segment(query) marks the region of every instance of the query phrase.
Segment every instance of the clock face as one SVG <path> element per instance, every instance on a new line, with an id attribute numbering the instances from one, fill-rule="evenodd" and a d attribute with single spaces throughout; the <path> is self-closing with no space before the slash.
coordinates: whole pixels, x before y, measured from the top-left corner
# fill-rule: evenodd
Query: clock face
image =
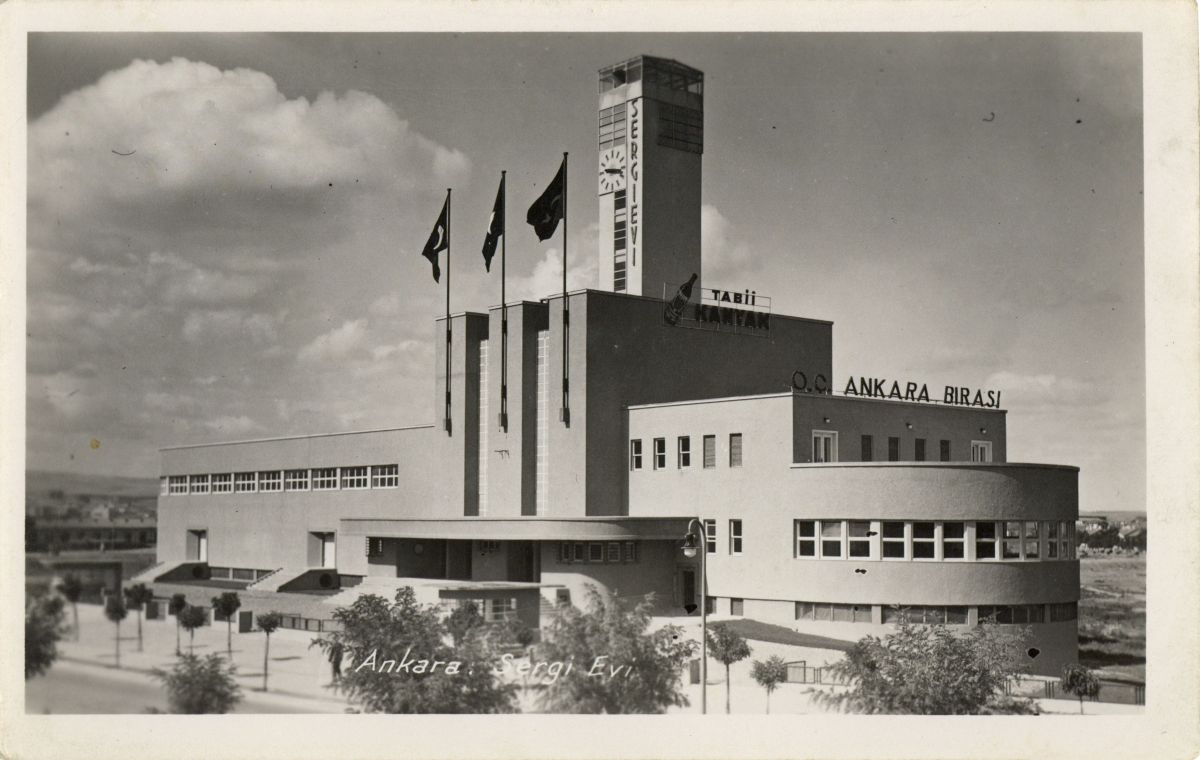
<path id="1" fill-rule="evenodd" d="M 615 147 L 601 153 L 599 164 L 599 190 L 602 194 L 624 189 L 626 185 L 626 171 L 624 149 L 620 147 Z"/>

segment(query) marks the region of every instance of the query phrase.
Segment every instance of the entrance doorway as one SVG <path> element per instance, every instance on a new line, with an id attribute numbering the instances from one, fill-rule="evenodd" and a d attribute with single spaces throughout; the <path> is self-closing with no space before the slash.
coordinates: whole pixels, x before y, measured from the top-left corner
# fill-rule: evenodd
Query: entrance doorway
<path id="1" fill-rule="evenodd" d="M 187 557 L 189 561 L 208 562 L 208 539 L 206 530 L 189 530 L 187 536 Z"/>

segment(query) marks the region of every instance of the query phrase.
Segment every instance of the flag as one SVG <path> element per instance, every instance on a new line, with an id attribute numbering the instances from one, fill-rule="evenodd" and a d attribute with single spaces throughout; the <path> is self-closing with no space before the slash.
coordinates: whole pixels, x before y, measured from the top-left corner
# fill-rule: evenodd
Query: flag
<path id="1" fill-rule="evenodd" d="M 489 223 L 488 230 L 483 244 L 482 253 L 485 263 L 485 267 L 490 273 L 490 263 L 495 253 L 500 236 L 505 234 L 504 206 L 505 198 L 505 190 L 503 177 L 497 193 Z"/>
<path id="2" fill-rule="evenodd" d="M 559 223 L 564 218 L 564 176 L 566 161 L 565 157 L 554 179 L 542 194 L 530 207 L 527 213 L 527 223 L 533 226 L 539 241 L 544 241 L 553 235 Z"/>
<path id="3" fill-rule="evenodd" d="M 449 202 L 448 196 L 434 228 L 421 254 L 431 262 L 433 278 L 436 282 L 440 281 L 440 269 L 438 259 L 438 253 L 449 248 L 448 222 Z"/>

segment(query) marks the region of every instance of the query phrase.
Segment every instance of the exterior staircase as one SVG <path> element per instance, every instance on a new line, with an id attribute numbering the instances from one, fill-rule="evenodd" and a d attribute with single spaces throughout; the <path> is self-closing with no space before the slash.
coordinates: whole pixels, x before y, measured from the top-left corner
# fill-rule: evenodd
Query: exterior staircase
<path id="1" fill-rule="evenodd" d="M 280 586 L 307 572 L 310 568 L 288 568 L 278 568 L 247 586 L 247 590 L 274 592 L 278 591 Z"/>

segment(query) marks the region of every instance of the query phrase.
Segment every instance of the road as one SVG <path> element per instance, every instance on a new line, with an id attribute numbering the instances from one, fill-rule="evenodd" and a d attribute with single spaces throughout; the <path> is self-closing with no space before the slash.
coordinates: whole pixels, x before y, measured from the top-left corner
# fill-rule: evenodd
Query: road
<path id="1" fill-rule="evenodd" d="M 144 713 L 150 707 L 166 712 L 167 708 L 165 691 L 160 682 L 145 673 L 133 671 L 119 671 L 106 667 L 59 660 L 46 675 L 26 681 L 26 714 L 129 714 Z M 234 711 L 238 713 L 299 713 L 332 712 L 328 705 L 315 701 L 276 695 L 255 694 L 243 688 L 243 699 Z"/>

